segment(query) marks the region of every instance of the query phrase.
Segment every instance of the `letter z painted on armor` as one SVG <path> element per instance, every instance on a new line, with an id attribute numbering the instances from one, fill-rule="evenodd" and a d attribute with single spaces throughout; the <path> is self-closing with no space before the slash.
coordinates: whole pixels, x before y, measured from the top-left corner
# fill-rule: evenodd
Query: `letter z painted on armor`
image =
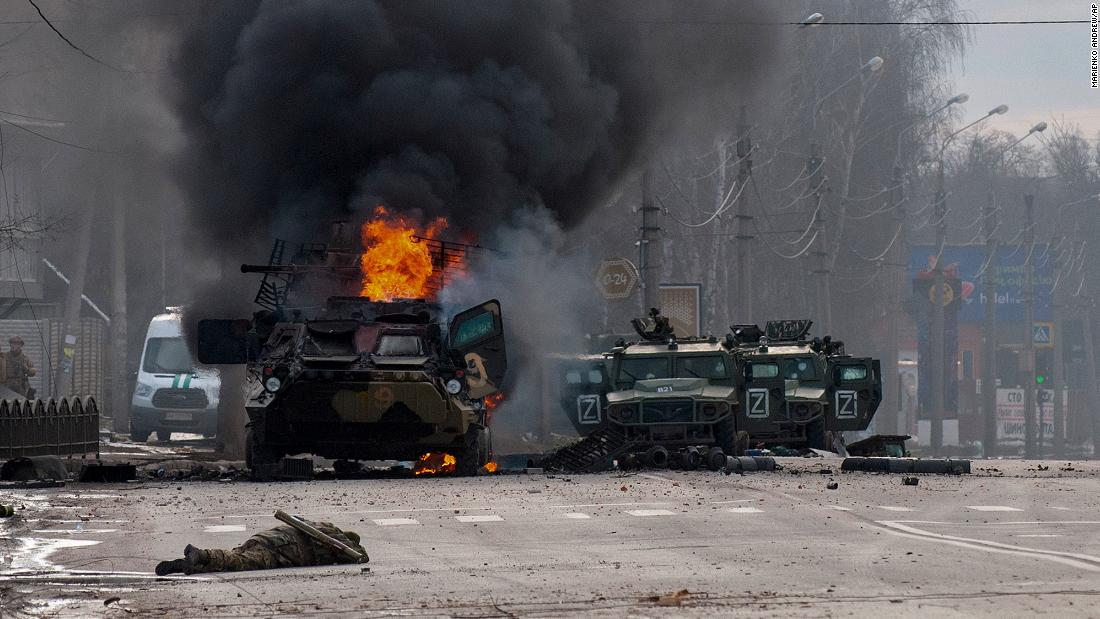
<path id="1" fill-rule="evenodd" d="M 845 390 L 838 390 L 835 395 L 835 403 L 836 417 L 839 419 L 852 419 L 858 417 L 857 395 L 857 391 Z"/>
<path id="2" fill-rule="evenodd" d="M 749 388 L 746 394 L 746 416 L 750 418 L 766 418 L 770 415 L 769 404 L 768 389 L 764 388 Z"/>

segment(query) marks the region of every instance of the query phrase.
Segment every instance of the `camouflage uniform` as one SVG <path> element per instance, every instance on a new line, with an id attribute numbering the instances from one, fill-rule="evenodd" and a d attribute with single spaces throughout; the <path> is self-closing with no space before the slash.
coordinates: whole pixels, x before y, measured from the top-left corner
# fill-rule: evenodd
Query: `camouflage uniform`
<path id="1" fill-rule="evenodd" d="M 29 378 L 36 375 L 36 370 L 28 356 L 20 352 L 11 351 L 3 353 L 4 359 L 4 382 L 7 387 L 25 397 L 27 396 L 30 390 Z"/>
<path id="2" fill-rule="evenodd" d="M 162 563 L 157 566 L 157 574 L 162 575 L 175 572 L 196 573 L 240 571 L 353 563 L 352 559 L 290 526 L 283 525 L 254 535 L 239 546 L 230 550 L 214 549 L 199 550 L 189 545 L 185 552 L 185 559 Z M 359 544 L 359 536 L 351 531 L 345 532 L 329 523 L 305 521 L 310 525 L 366 556 L 366 552 Z"/>

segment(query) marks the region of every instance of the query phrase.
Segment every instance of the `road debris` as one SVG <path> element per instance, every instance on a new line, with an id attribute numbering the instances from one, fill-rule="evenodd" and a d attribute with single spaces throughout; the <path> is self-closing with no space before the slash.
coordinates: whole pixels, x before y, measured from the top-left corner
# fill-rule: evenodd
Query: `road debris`
<path id="1" fill-rule="evenodd" d="M 903 484 L 909 486 L 917 486 L 919 483 L 919 478 L 912 476 L 907 476 L 903 478 Z"/>
<path id="2" fill-rule="evenodd" d="M 827 483 L 826 488 L 830 490 L 833 490 L 838 489 L 839 485 L 837 481 L 831 481 Z"/>

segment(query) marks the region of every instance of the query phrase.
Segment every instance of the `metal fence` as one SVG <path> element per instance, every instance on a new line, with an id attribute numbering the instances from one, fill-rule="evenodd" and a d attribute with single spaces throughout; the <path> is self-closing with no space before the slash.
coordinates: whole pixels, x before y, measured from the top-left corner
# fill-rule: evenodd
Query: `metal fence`
<path id="1" fill-rule="evenodd" d="M 64 398 L 60 400 L 0 400 L 0 458 L 6 459 L 23 456 L 50 455 L 72 455 L 92 453 L 99 454 L 99 410 L 94 396 Z"/>

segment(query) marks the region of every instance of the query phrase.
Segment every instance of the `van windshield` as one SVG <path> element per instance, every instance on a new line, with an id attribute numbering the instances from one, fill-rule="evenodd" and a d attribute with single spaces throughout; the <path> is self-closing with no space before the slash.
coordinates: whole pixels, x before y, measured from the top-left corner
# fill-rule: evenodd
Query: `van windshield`
<path id="1" fill-rule="evenodd" d="M 189 351 L 183 338 L 174 337 L 172 338 L 151 338 L 147 340 L 142 368 L 145 373 L 167 373 L 176 374 L 191 373 L 194 365 Z"/>

